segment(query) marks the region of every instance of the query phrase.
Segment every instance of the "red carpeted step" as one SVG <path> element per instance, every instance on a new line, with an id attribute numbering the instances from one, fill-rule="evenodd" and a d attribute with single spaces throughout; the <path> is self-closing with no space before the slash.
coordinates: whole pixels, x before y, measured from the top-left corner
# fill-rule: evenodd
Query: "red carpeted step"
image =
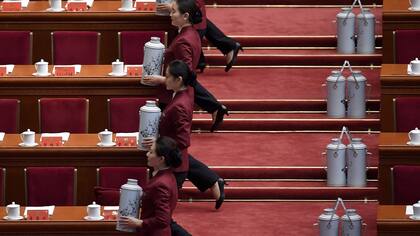
<path id="1" fill-rule="evenodd" d="M 338 54 L 335 49 L 270 49 L 272 50 L 264 49 L 247 49 L 239 54 L 235 65 L 294 65 L 319 66 L 342 65 L 344 60 L 348 60 L 352 62 L 352 65 L 381 65 L 382 61 L 382 54 L 381 50 L 377 50 L 377 52 L 373 54 Z M 209 65 L 226 65 L 226 60 L 224 55 L 217 50 L 204 50 L 206 61 Z"/>
<path id="2" fill-rule="evenodd" d="M 330 142 L 331 138 L 338 138 L 340 133 L 314 133 L 292 132 L 287 132 L 283 133 L 193 133 L 189 149 L 189 153 L 209 166 L 224 168 L 231 167 L 228 171 L 238 167 L 234 176 L 225 176 L 231 178 L 259 178 L 253 176 L 258 170 L 263 178 L 288 178 L 287 175 L 274 176 L 268 175 L 268 172 L 290 173 L 290 178 L 299 178 L 299 173 L 303 174 L 301 178 L 320 178 L 318 174 L 322 172 L 322 167 L 326 166 L 326 157 L 322 155 L 326 147 Z M 366 134 L 354 133 L 352 137 L 357 137 L 362 138 L 364 143 L 368 146 L 368 151 L 373 154 L 367 157 L 369 167 L 378 167 L 378 134 Z M 250 168 L 259 168 L 251 175 Z M 245 171 L 240 168 L 247 167 Z M 267 167 L 274 167 L 268 170 Z M 308 176 L 303 175 L 308 172 Z M 343 142 L 347 143 L 346 138 Z"/>
<path id="3" fill-rule="evenodd" d="M 241 36 L 283 36 L 287 35 L 292 36 L 332 36 L 336 35 L 336 24 L 335 22 L 337 13 L 341 11 L 340 7 L 323 8 L 317 7 L 274 7 L 271 6 L 267 7 L 220 7 L 214 8 L 208 7 L 206 10 L 208 18 L 224 32 L 228 35 Z M 376 8 L 372 10 L 376 17 L 376 35 L 382 35 L 382 8 Z M 358 14 L 359 10 L 355 8 L 354 13 Z M 350 0 L 347 4 L 351 4 Z"/>
<path id="4" fill-rule="evenodd" d="M 343 118 L 345 119 L 330 118 L 325 114 L 298 113 L 288 114 L 263 113 L 261 114 L 232 114 L 224 119 L 224 121 L 220 126 L 219 130 L 232 130 L 230 131 L 241 130 L 268 131 L 313 130 L 339 130 L 343 126 L 347 126 L 351 130 L 367 131 L 368 130 L 380 130 L 380 125 L 379 114 L 368 114 L 366 118 L 361 119 L 357 119 Z M 211 118 L 209 114 L 194 114 L 193 121 L 193 130 L 209 130 L 212 124 Z"/>
<path id="5" fill-rule="evenodd" d="M 236 182 L 230 181 L 229 186 L 225 186 L 226 199 L 283 199 L 304 200 L 302 199 L 332 200 L 341 197 L 345 199 L 359 200 L 368 199 L 377 199 L 378 191 L 377 182 L 371 182 L 365 187 L 329 187 L 323 182 L 283 182 L 279 181 L 275 182 Z M 179 199 L 212 199 L 211 191 L 201 192 L 191 184 L 186 184 L 180 192 Z"/>
<path id="6" fill-rule="evenodd" d="M 283 202 L 225 202 L 220 210 L 214 210 L 214 201 L 210 202 L 179 202 L 174 213 L 174 220 L 183 227 L 189 231 L 192 235 L 207 236 L 219 235 L 224 236 L 230 235 L 235 236 L 253 236 L 257 235 L 272 236 L 286 235 L 288 236 L 319 235 L 318 228 L 312 224 L 317 222 L 318 216 L 322 213 L 324 208 L 330 208 L 334 207 L 334 202 L 295 202 L 291 201 Z M 370 236 L 377 235 L 376 230 L 377 202 L 371 202 L 367 203 L 346 201 L 346 207 L 356 209 L 367 225 L 364 235 Z M 340 217 L 345 213 L 340 208 L 337 213 Z"/>
<path id="7" fill-rule="evenodd" d="M 283 68 L 279 67 L 269 68 L 237 68 L 233 69 L 228 73 L 224 72 L 224 68 L 213 68 L 211 67 L 206 69 L 204 73 L 199 74 L 198 80 L 223 103 L 233 110 L 274 110 L 313 111 L 326 110 L 326 88 L 322 86 L 330 72 L 337 69 L 333 67 L 327 68 Z M 375 68 L 371 69 L 365 68 L 355 68 L 355 70 L 361 70 L 371 85 L 367 91 L 368 98 L 371 99 L 367 106 L 369 110 L 379 110 L 380 87 L 379 79 L 380 73 L 380 68 Z M 348 76 L 347 72 L 343 75 Z"/>

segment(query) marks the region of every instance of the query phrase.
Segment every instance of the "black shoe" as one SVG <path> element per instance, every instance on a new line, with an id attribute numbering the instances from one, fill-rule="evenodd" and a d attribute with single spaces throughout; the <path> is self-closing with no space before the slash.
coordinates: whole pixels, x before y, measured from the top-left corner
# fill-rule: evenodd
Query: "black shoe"
<path id="1" fill-rule="evenodd" d="M 240 49 L 243 53 L 243 49 L 241 45 L 237 42 L 236 41 L 235 47 L 233 49 L 233 55 L 231 61 L 227 64 L 225 68 L 225 72 L 228 72 L 232 67 L 234 63 L 235 65 L 235 63 Z"/>
<path id="2" fill-rule="evenodd" d="M 207 64 L 203 62 L 198 64 L 196 69 L 200 71 L 200 73 L 203 73 L 207 65 Z"/>
<path id="3" fill-rule="evenodd" d="M 213 125 L 211 127 L 210 132 L 214 132 L 219 126 L 223 121 L 225 115 L 229 116 L 229 112 L 227 108 L 223 105 L 220 105 L 222 106 L 218 109 Z"/>
<path id="4" fill-rule="evenodd" d="M 223 203 L 225 198 L 224 187 L 224 185 L 228 185 L 224 179 L 220 178 L 217 181 L 219 187 L 220 195 L 219 199 L 216 200 L 215 209 L 219 209 Z"/>

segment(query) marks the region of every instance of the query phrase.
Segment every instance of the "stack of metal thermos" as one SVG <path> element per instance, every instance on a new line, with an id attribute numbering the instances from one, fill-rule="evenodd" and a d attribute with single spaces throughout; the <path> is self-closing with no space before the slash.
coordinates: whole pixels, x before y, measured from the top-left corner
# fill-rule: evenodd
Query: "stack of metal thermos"
<path id="1" fill-rule="evenodd" d="M 337 52 L 344 54 L 352 54 L 356 52 L 360 54 L 371 54 L 375 52 L 375 24 L 376 22 L 374 14 L 371 13 L 369 9 L 364 8 L 359 0 L 355 0 L 352 5 L 348 8 L 342 8 L 342 11 L 338 13 L 336 17 L 337 25 Z M 352 11 L 357 2 L 359 3 L 360 13 L 356 16 Z M 356 18 L 357 20 L 357 29 L 356 26 Z"/>

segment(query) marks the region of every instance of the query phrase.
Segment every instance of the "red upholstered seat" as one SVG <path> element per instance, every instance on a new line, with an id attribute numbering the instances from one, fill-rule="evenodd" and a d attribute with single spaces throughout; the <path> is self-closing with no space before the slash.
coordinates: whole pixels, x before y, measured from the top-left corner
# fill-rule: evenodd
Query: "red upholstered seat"
<path id="1" fill-rule="evenodd" d="M 76 180 L 76 170 L 72 167 L 32 167 L 25 169 L 25 174 L 27 205 L 32 206 L 55 205 L 61 205 L 63 206 L 75 204 Z"/>
<path id="2" fill-rule="evenodd" d="M 70 64 L 80 64 L 84 65 L 93 64 L 98 64 L 99 56 L 99 49 L 100 33 L 96 32 L 80 31 L 57 31 L 52 33 L 52 52 L 53 64 L 61 65 Z"/>
<path id="3" fill-rule="evenodd" d="M 420 34 L 420 30 L 396 30 L 395 33 L 395 54 L 395 63 L 400 64 L 408 64 L 409 62 L 417 57 L 420 57 L 420 46 L 419 42 Z"/>
<path id="4" fill-rule="evenodd" d="M 150 41 L 151 37 L 159 37 L 164 45 L 166 45 L 166 32 L 162 31 L 123 31 L 118 33 L 119 37 L 119 51 L 120 59 L 126 64 L 143 64 L 144 46 L 146 42 Z"/>
<path id="5" fill-rule="evenodd" d="M 119 189 L 123 184 L 127 183 L 127 179 L 137 179 L 139 185 L 143 187 L 147 184 L 148 178 L 148 169 L 145 167 L 102 167 L 97 170 L 98 182 L 99 187 L 95 187 L 95 194 L 96 200 L 99 204 L 104 205 L 119 205 Z"/>
<path id="6" fill-rule="evenodd" d="M 39 100 L 39 108 L 40 130 L 42 132 L 59 132 L 82 133 L 87 133 L 88 129 L 88 122 L 89 100 L 82 98 L 43 98 Z"/>
<path id="7" fill-rule="evenodd" d="M 0 99 L 0 114 L 2 114 L 0 117 L 0 132 L 11 133 L 18 133 L 19 125 L 20 102 L 20 101 L 16 99 Z"/>
<path id="8" fill-rule="evenodd" d="M 0 205 L 5 205 L 5 187 L 6 173 L 6 169 L 4 168 L 0 168 Z"/>
<path id="9" fill-rule="evenodd" d="M 145 105 L 147 100 L 156 100 L 152 98 L 112 98 L 108 100 L 109 125 L 109 129 L 115 132 L 138 132 L 139 128 L 139 110 L 141 106 Z"/>
<path id="10" fill-rule="evenodd" d="M 395 108 L 396 130 L 398 132 L 408 132 L 416 127 L 420 128 L 420 97 L 398 97 L 400 98 L 395 98 L 394 103 Z"/>
<path id="11" fill-rule="evenodd" d="M 420 166 L 404 166 L 394 166 L 393 171 L 393 182 L 394 204 L 402 205 L 413 204 L 420 200 L 420 181 L 419 183 L 420 175 Z"/>
<path id="12" fill-rule="evenodd" d="M 0 65 L 9 64 L 32 64 L 32 33 L 28 31 L 0 31 Z"/>

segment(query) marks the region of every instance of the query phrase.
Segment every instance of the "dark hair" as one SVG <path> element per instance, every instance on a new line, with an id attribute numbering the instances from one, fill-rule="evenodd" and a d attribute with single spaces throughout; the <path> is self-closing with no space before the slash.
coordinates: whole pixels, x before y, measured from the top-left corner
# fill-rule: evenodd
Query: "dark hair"
<path id="1" fill-rule="evenodd" d="M 189 20 L 191 24 L 197 24 L 201 22 L 202 22 L 202 13 L 201 11 L 196 4 L 195 0 L 176 0 L 178 7 L 178 9 L 182 15 L 183 14 L 188 13 L 189 15 Z"/>
<path id="2" fill-rule="evenodd" d="M 169 137 L 164 136 L 160 136 L 162 137 L 157 138 L 155 146 L 156 148 L 156 154 L 159 156 L 164 156 L 165 158 L 165 164 L 170 167 L 175 168 L 179 167 L 182 163 L 182 156 L 181 151 L 177 148 L 177 144 L 176 141 Z"/>
<path id="3" fill-rule="evenodd" d="M 195 72 L 191 71 L 188 66 L 184 61 L 179 60 L 175 60 L 171 62 L 170 62 L 168 66 L 169 73 L 176 78 L 181 77 L 182 77 L 183 84 L 186 86 L 191 85 L 192 85 L 194 81 L 195 81 L 197 76 L 196 76 Z"/>

